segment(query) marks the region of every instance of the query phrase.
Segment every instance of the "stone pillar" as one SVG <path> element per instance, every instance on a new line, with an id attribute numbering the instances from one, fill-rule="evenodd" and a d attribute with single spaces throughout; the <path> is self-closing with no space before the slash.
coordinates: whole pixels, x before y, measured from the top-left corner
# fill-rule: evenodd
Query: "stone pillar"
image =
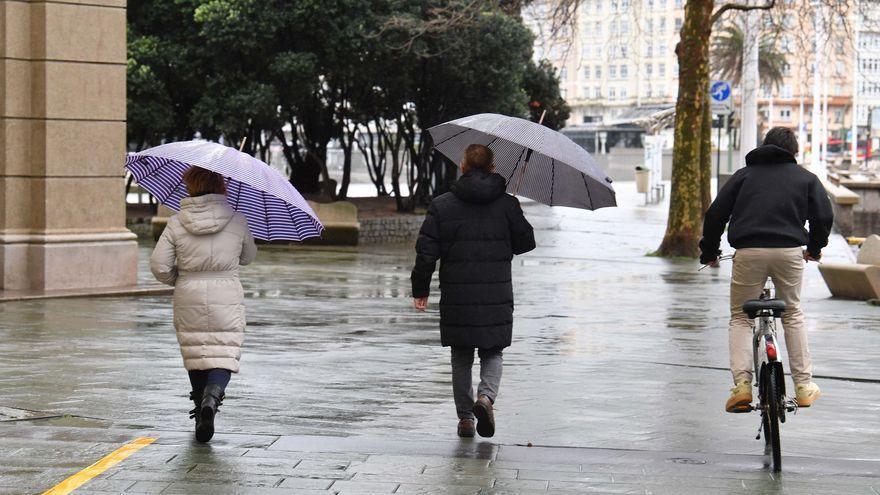
<path id="1" fill-rule="evenodd" d="M 125 228 L 123 165 L 126 141 L 126 39 L 125 0 L 0 1 L 0 290 L 46 290 L 129 286 L 137 283 L 137 238 Z"/>

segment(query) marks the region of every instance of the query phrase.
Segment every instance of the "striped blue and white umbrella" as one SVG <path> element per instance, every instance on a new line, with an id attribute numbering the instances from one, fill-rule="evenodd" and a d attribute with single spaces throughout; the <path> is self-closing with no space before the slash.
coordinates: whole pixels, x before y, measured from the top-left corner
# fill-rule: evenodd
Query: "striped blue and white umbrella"
<path id="1" fill-rule="evenodd" d="M 232 208 L 246 216 L 250 230 L 255 238 L 268 241 L 281 240 L 299 241 L 320 236 L 324 228 L 307 202 L 283 175 L 260 160 L 232 148 L 216 143 L 204 141 L 186 141 L 169 143 L 132 154 L 127 157 L 125 166 L 133 175 L 137 183 L 170 209 L 180 211 L 180 201 L 188 195 L 183 179 L 183 173 L 193 165 L 216 172 L 226 177 L 228 202 Z"/>
<path id="2" fill-rule="evenodd" d="M 495 114 L 478 114 L 444 123 L 428 129 L 432 137 L 435 148 L 452 161 L 459 163 L 467 146 L 471 144 L 487 145 L 495 154 L 496 171 L 507 179 L 507 192 L 516 195 L 520 195 L 551 206 L 565 206 L 593 210 L 604 207 L 616 206 L 616 195 L 611 185 L 611 181 L 586 150 L 562 134 L 537 123 L 518 118 Z"/>

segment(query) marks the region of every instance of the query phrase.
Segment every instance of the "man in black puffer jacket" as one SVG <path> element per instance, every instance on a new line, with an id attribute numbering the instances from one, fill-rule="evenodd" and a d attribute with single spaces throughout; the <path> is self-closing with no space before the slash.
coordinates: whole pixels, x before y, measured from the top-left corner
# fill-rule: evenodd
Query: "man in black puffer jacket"
<path id="1" fill-rule="evenodd" d="M 506 183 L 503 177 L 494 173 L 493 152 L 487 146 L 471 145 L 466 149 L 461 165 L 462 175 L 448 192 L 435 198 L 429 207 L 416 244 L 417 258 L 411 277 L 415 309 L 425 311 L 436 261 L 440 259 L 440 282 L 441 290 L 440 311 L 441 345 L 451 347 L 454 397 L 459 418 L 458 435 L 464 437 L 474 437 L 474 417 L 477 421 L 476 430 L 483 437 L 492 437 L 495 429 L 493 406 L 500 382 L 502 365 L 502 350 L 511 344 L 514 302 L 511 278 L 511 262 L 513 255 L 523 254 L 535 248 L 533 229 L 524 216 L 517 199 L 505 193 Z M 478 349 L 481 363 L 478 397 L 474 402 L 472 383 L 474 348 Z"/>
<path id="2" fill-rule="evenodd" d="M 796 163 L 798 145 L 794 132 L 782 126 L 769 130 L 762 145 L 746 155 L 746 167 L 736 172 L 720 191 L 705 216 L 701 249 L 701 262 L 716 265 L 719 254 L 720 238 L 729 219 L 728 241 L 736 250 L 731 281 L 729 345 L 731 370 L 735 385 L 725 407 L 728 412 L 745 412 L 751 410 L 753 357 L 751 327 L 742 307 L 746 300 L 759 298 L 768 276 L 772 278 L 777 296 L 785 301 L 787 307 L 782 318 L 792 377 L 796 387 L 796 399 L 800 407 L 808 407 L 821 395 L 818 386 L 812 382 L 812 368 L 800 299 L 804 262 L 820 260 L 822 248 L 827 244 L 833 221 L 832 207 L 822 184 L 816 176 Z M 804 226 L 809 222 L 809 232 Z"/>

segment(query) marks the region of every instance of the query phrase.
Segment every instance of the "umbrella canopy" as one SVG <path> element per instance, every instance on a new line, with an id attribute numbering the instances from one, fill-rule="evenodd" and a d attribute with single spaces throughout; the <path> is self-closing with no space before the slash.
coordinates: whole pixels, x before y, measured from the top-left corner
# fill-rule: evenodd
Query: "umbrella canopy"
<path id="1" fill-rule="evenodd" d="M 183 173 L 193 165 L 219 173 L 226 178 L 227 194 L 229 205 L 246 216 L 250 230 L 255 238 L 268 241 L 279 240 L 301 241 L 308 238 L 320 236 L 324 228 L 307 202 L 283 175 L 260 160 L 232 148 L 216 143 L 204 141 L 188 141 L 169 143 L 132 154 L 127 157 L 125 166 L 132 174 L 138 184 L 152 194 L 163 204 L 175 211 L 180 211 L 180 201 L 188 195 L 183 179 Z"/>
<path id="2" fill-rule="evenodd" d="M 480 144 L 488 146 L 495 154 L 496 171 L 507 179 L 507 192 L 520 195 L 551 206 L 565 206 L 593 210 L 604 207 L 616 206 L 616 197 L 610 180 L 587 151 L 567 137 L 542 125 L 523 119 L 495 114 L 480 114 L 444 123 L 428 129 L 433 139 L 434 147 L 455 163 L 459 163 L 468 144 Z"/>

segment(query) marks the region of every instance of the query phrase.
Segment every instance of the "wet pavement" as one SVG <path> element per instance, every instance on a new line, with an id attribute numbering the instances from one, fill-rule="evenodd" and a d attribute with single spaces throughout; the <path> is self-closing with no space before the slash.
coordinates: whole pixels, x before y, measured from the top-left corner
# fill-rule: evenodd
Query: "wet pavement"
<path id="1" fill-rule="evenodd" d="M 413 248 L 401 245 L 348 248 L 262 248 L 256 264 L 241 272 L 247 296 L 248 327 L 240 374 L 234 376 L 218 419 L 220 434 L 211 446 L 198 446 L 189 439 L 188 386 L 173 331 L 169 296 L 25 301 L 0 304 L 0 493 L 39 493 L 138 436 L 154 433 L 160 439 L 83 487 L 80 491 L 202 493 L 199 483 L 229 483 L 214 493 L 234 492 L 291 493 L 333 492 L 508 493 L 551 491 L 618 493 L 880 493 L 880 373 L 873 358 L 880 343 L 880 309 L 861 302 L 832 300 L 814 263 L 808 267 L 803 295 L 816 380 L 825 395 L 816 405 L 791 417 L 781 430 L 785 465 L 782 479 L 771 477 L 764 466 L 757 414 L 729 415 L 722 411 L 731 381 L 727 366 L 727 295 L 730 266 L 698 272 L 696 262 L 645 256 L 658 245 L 665 226 L 665 206 L 641 206 L 630 184 L 620 184 L 622 207 L 591 212 L 526 205 L 525 212 L 535 226 L 539 249 L 515 260 L 516 319 L 513 345 L 505 353 L 505 369 L 496 409 L 498 432 L 491 442 L 457 442 L 447 350 L 439 346 L 435 292 L 428 315 L 412 311 L 408 288 Z M 839 236 L 826 251 L 827 259 L 848 259 L 852 253 Z M 141 270 L 144 278 L 149 247 L 143 246 Z"/>

